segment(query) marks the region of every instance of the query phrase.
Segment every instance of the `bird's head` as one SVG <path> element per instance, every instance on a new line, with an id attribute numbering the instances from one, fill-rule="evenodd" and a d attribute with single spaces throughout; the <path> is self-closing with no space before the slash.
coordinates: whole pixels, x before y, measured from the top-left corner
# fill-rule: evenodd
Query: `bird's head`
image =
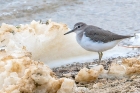
<path id="1" fill-rule="evenodd" d="M 79 22 L 75 24 L 73 29 L 70 31 L 69 31 L 63 35 L 65 35 L 68 34 L 72 32 L 78 33 L 82 31 L 87 25 L 86 24 L 82 22 Z"/>

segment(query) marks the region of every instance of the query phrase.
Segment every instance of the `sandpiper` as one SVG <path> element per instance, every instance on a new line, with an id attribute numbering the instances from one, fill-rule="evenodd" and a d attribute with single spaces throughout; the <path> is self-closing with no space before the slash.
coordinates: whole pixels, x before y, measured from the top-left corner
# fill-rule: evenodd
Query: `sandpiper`
<path id="1" fill-rule="evenodd" d="M 75 32 L 76 34 L 76 39 L 78 43 L 78 45 L 79 43 L 81 47 L 89 51 L 98 52 L 99 56 L 99 64 L 103 55 L 103 53 L 102 52 L 110 49 L 114 47 L 123 39 L 132 37 L 134 36 L 129 36 L 119 35 L 109 31 L 103 29 L 92 25 L 86 25 L 88 24 L 81 22 L 79 22 L 75 24 L 73 30 L 70 31 L 64 34 L 64 35 L 68 34 L 72 32 Z"/>

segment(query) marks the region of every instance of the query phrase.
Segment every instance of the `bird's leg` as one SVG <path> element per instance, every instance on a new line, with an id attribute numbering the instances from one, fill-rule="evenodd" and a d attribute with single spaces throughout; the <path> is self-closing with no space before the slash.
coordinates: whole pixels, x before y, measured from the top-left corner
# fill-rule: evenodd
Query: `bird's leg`
<path id="1" fill-rule="evenodd" d="M 102 52 L 98 52 L 99 56 L 99 64 L 100 64 L 103 54 Z"/>
<path id="2" fill-rule="evenodd" d="M 101 55 L 100 52 L 98 52 L 99 56 L 99 63 L 97 64 L 100 64 L 101 59 Z"/>
<path id="3" fill-rule="evenodd" d="M 102 60 L 103 53 L 101 51 L 101 58 Z"/>

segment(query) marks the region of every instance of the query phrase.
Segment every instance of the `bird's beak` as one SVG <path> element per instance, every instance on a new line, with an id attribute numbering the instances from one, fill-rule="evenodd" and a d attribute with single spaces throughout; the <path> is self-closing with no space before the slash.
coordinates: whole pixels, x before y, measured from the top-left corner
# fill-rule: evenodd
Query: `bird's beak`
<path id="1" fill-rule="evenodd" d="M 65 35 L 73 32 L 77 29 L 75 27 L 73 30 L 69 31 L 63 35 Z"/>

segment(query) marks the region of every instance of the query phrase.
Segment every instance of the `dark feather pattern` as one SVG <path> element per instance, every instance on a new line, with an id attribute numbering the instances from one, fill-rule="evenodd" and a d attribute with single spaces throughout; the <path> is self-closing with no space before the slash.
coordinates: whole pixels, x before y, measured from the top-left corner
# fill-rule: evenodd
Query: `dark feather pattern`
<path id="1" fill-rule="evenodd" d="M 109 31 L 101 29 L 101 28 L 94 26 L 88 25 L 86 29 L 85 27 L 85 32 L 86 30 L 85 35 L 95 42 L 101 42 L 105 43 L 110 42 L 116 40 L 120 40 L 121 39 L 133 37 L 134 36 L 127 36 L 119 35 Z"/>

